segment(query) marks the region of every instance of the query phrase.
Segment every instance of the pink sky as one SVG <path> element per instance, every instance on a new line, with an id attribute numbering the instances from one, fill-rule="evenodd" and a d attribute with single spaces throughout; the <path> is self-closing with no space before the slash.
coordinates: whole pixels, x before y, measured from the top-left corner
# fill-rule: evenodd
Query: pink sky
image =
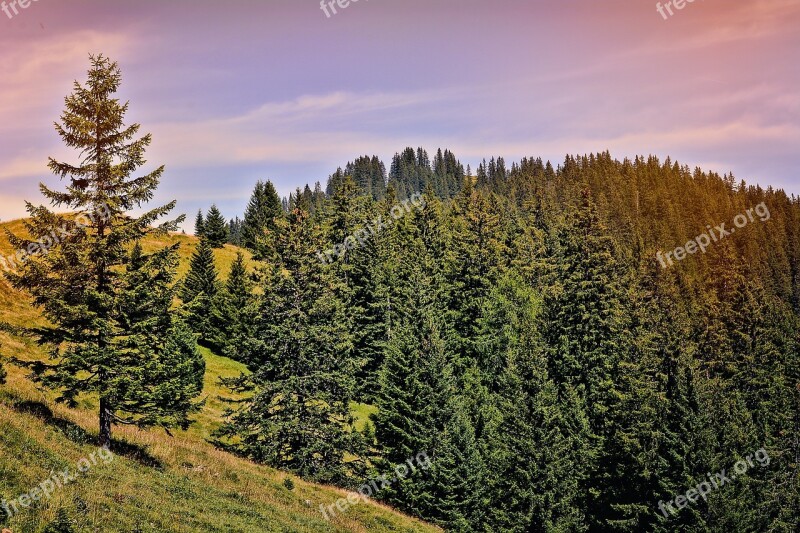
<path id="1" fill-rule="evenodd" d="M 56 183 L 45 167 L 48 155 L 75 161 L 74 154 L 62 147 L 52 128 L 74 79 L 84 80 L 88 54 L 102 52 L 120 62 L 124 77 L 121 97 L 132 101 L 129 117 L 155 136 L 148 159 L 168 168 L 157 200 L 178 198 L 180 211 L 191 214 L 215 201 L 227 216 L 240 215 L 256 179 L 272 179 L 283 195 L 308 182 L 323 181 L 337 167 L 362 154 L 377 154 L 386 161 L 407 145 L 451 149 L 465 164 L 501 154 L 508 160 L 537 155 L 560 162 L 566 154 L 609 150 L 616 158 L 653 154 L 721 172 L 733 172 L 737 178 L 800 193 L 796 164 L 800 135 L 800 0 L 696 0 L 665 21 L 650 0 L 506 0 L 361 0 L 328 19 L 315 0 L 228 1 L 144 0 L 133 2 L 39 0 L 10 19 L 0 13 L 0 219 L 23 216 L 23 198 L 39 203 L 38 182 Z"/>

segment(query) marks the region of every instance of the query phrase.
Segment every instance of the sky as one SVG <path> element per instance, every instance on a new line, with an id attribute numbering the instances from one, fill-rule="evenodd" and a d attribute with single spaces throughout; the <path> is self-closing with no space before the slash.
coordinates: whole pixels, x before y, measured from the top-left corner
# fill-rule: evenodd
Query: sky
<path id="1" fill-rule="evenodd" d="M 164 164 L 167 169 L 153 203 L 178 199 L 177 212 L 188 214 L 187 231 L 197 210 L 216 203 L 226 217 L 241 216 L 256 180 L 270 179 L 284 197 L 299 186 L 325 180 L 336 168 L 361 155 L 378 155 L 389 166 L 392 155 L 406 147 L 449 148 L 466 165 L 500 155 L 509 163 L 529 155 L 560 163 L 566 155 L 608 151 L 617 159 L 652 154 L 756 183 L 800 195 L 797 161 L 800 130 L 800 0 L 697 0 L 658 11 L 655 0 L 363 0 L 323 10 L 318 0 L 20 0 L 29 7 L 0 11 L 0 220 L 24 217 L 24 201 L 43 202 L 37 184 L 59 185 L 46 167 L 47 157 L 78 163 L 77 153 L 64 147 L 53 126 L 75 81 L 85 82 L 89 54 L 102 53 L 119 63 L 124 78 L 118 97 L 131 102 L 127 119 L 154 136 L 143 172 Z"/>

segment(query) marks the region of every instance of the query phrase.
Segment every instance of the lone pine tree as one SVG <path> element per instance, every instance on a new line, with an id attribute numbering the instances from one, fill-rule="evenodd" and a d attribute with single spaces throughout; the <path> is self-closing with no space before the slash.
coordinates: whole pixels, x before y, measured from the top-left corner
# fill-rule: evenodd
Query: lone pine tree
<path id="1" fill-rule="evenodd" d="M 216 205 L 212 205 L 207 214 L 203 227 L 203 235 L 208 241 L 212 248 L 220 248 L 224 246 L 228 240 L 229 236 L 229 229 L 224 217 L 222 215 Z"/>
<path id="2" fill-rule="evenodd" d="M 9 279 L 16 289 L 27 291 L 52 325 L 27 331 L 50 349 L 51 360 L 30 365 L 38 382 L 60 392 L 59 400 L 75 405 L 78 395 L 91 392 L 99 397 L 99 444 L 106 449 L 112 445 L 112 423 L 168 427 L 187 424 L 186 414 L 192 409 L 190 399 L 198 394 L 203 368 L 178 325 L 169 323 L 168 306 L 125 307 L 120 299 L 134 289 L 132 274 L 124 269 L 131 246 L 149 233 L 174 231 L 183 217 L 151 227 L 174 208 L 174 201 L 135 217 L 128 212 L 150 201 L 164 171 L 163 166 L 143 176 L 132 178 L 133 171 L 145 164 L 144 153 L 152 138 L 149 134 L 136 138 L 140 125 L 125 126 L 123 122 L 128 105 L 113 97 L 122 82 L 118 65 L 101 55 L 90 56 L 91 66 L 85 86 L 75 81 L 73 93 L 65 99 L 66 108 L 55 128 L 66 145 L 82 153 L 77 165 L 49 160 L 49 169 L 67 183 L 66 191 L 56 191 L 41 183 L 40 190 L 54 207 L 67 207 L 78 213 L 77 217 L 57 214 L 46 207 L 26 203 L 30 218 L 25 224 L 30 239 L 9 235 L 15 248 L 26 248 L 33 242 L 50 234 L 55 227 L 65 235 L 44 253 L 31 256 Z M 131 341 L 131 311 L 142 314 L 134 320 L 141 325 L 159 321 L 164 327 L 156 345 Z M 165 256 L 160 265 L 140 266 L 156 276 L 173 276 L 176 265 Z M 159 279 L 140 279 L 134 283 L 149 284 L 152 292 Z M 163 285 L 158 289 L 166 299 L 168 291 Z"/>

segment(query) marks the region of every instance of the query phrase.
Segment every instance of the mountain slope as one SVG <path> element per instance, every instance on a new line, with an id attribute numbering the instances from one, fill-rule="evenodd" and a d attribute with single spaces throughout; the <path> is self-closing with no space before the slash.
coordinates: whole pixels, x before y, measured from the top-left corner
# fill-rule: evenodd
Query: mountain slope
<path id="1" fill-rule="evenodd" d="M 143 431 L 127 427 L 115 427 L 115 457 L 108 462 L 101 461 L 46 500 L 41 500 L 5 522 L 0 509 L 0 523 L 16 533 L 40 532 L 63 508 L 77 531 L 203 531 L 250 532 L 271 531 L 434 531 L 438 529 L 371 502 L 353 506 L 343 515 L 327 522 L 318 509 L 348 495 L 346 491 L 301 481 L 295 477 L 221 452 L 204 440 L 218 424 L 226 403 L 219 396 L 229 397 L 217 386 L 218 377 L 235 375 L 244 368 L 238 363 L 203 350 L 207 365 L 204 396 L 208 400 L 195 425 L 187 431 L 175 431 L 171 437 L 160 431 Z M 98 452 L 95 443 L 97 420 L 93 398 L 84 398 L 76 410 L 54 404 L 51 393 L 37 390 L 20 369 L 6 363 L 7 383 L 0 386 L 0 499 L 14 500 L 49 478 L 52 472 L 70 468 L 74 473 L 80 460 Z M 0 280 L 0 322 L 29 326 L 43 320 L 23 296 Z M 44 359 L 45 353 L 31 342 L 0 332 L 0 354 L 27 359 Z M 181 242 L 181 274 L 185 271 L 197 239 L 183 235 L 174 235 L 145 243 L 145 250 L 173 242 Z M 215 252 L 219 270 L 225 275 L 238 249 L 228 246 Z M 0 224 L 0 228 L 22 233 L 21 221 Z M 12 253 L 7 240 L 0 234 L 0 255 Z M 283 482 L 289 477 L 294 483 L 291 491 Z"/>

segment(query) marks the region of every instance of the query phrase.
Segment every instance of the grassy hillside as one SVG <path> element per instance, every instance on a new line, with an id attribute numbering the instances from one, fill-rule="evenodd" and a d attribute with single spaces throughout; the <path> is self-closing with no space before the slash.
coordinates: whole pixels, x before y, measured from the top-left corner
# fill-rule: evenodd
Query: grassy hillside
<path id="1" fill-rule="evenodd" d="M 329 505 L 348 494 L 342 490 L 304 482 L 288 474 L 254 464 L 218 450 L 204 440 L 218 425 L 226 403 L 219 396 L 231 397 L 216 384 L 219 377 L 235 375 L 244 368 L 238 363 L 203 350 L 207 365 L 204 396 L 208 400 L 195 425 L 186 432 L 143 431 L 126 427 L 115 427 L 116 455 L 110 462 L 100 461 L 77 480 L 3 524 L 16 533 L 39 532 L 54 519 L 59 508 L 65 509 L 78 531 L 208 532 L 433 531 L 437 529 L 374 503 L 352 506 L 345 515 L 326 522 L 319 511 L 320 504 Z M 51 393 L 37 389 L 19 368 L 7 365 L 8 383 L 0 386 L 0 498 L 13 499 L 37 486 L 54 472 L 70 467 L 75 472 L 77 463 L 97 451 L 94 445 L 97 429 L 94 398 L 83 398 L 76 410 L 54 404 Z M 23 296 L 11 289 L 5 281 L 0 281 L 0 320 L 19 325 L 41 323 L 42 319 Z M 42 359 L 43 351 L 29 341 L 0 333 L 2 354 L 28 359 Z M 145 250 L 176 241 L 181 243 L 182 274 L 197 240 L 190 236 L 174 235 L 145 243 Z M 226 273 L 237 252 L 234 246 L 215 251 L 220 271 Z M 0 255 L 12 253 L 3 233 L 0 237 Z M 13 221 L 0 226 L 21 233 L 21 222 Z M 369 406 L 354 406 L 361 419 L 369 414 Z M 291 491 L 283 483 L 288 477 L 295 483 Z"/>

